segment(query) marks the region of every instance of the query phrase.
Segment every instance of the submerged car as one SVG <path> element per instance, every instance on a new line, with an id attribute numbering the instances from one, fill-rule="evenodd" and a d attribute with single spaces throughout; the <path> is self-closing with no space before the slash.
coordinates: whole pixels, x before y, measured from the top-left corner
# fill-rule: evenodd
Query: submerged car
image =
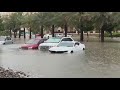
<path id="1" fill-rule="evenodd" d="M 66 36 L 62 33 L 58 33 L 54 35 L 57 37 L 62 37 Z M 71 34 L 67 34 L 67 37 L 72 37 L 72 35 Z"/>
<path id="2" fill-rule="evenodd" d="M 53 38 L 50 38 L 43 43 L 39 45 L 39 50 L 44 50 L 42 51 L 50 50 L 48 49 L 54 46 L 58 45 L 58 44 L 61 40 L 61 38 L 51 37 Z"/>
<path id="3" fill-rule="evenodd" d="M 13 44 L 13 41 L 11 37 L 7 36 L 0 36 L 0 44 L 4 45 L 7 44 Z"/>
<path id="4" fill-rule="evenodd" d="M 64 34 L 60 33 L 54 35 L 57 37 L 64 37 Z"/>
<path id="5" fill-rule="evenodd" d="M 69 41 L 63 41 L 61 42 L 57 45 L 58 46 L 52 47 L 49 49 L 49 52 L 54 53 L 71 53 L 78 52 L 85 49 L 85 45 L 80 43 L 81 42 Z"/>
<path id="6" fill-rule="evenodd" d="M 49 39 L 43 43 L 39 45 L 39 50 L 47 51 L 46 50 L 48 51 L 51 47 L 57 46 L 60 42 L 65 41 L 75 41 L 70 37 L 61 37 L 63 38 L 57 37 L 53 37 Z"/>
<path id="7" fill-rule="evenodd" d="M 32 39 L 27 42 L 22 46 L 21 45 L 21 49 L 38 49 L 39 44 L 43 43 L 46 39 L 40 38 L 35 38 L 37 39 Z"/>

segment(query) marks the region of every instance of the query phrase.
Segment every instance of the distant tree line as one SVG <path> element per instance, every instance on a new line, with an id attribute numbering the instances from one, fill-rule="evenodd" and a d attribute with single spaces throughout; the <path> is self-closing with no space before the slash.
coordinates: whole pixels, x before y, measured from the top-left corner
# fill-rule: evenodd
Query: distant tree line
<path id="1" fill-rule="evenodd" d="M 80 34 L 80 40 L 83 41 L 84 39 L 83 31 L 87 31 L 85 32 L 91 31 L 95 29 L 96 30 L 100 33 L 101 42 L 104 42 L 104 31 L 109 32 L 112 38 L 112 31 L 116 31 L 120 29 L 120 24 L 119 26 L 120 18 L 120 13 L 118 12 L 40 12 L 32 13 L 34 12 L 25 13 L 21 12 L 12 13 L 12 14 L 8 16 L 0 16 L 0 31 L 5 31 L 9 32 L 9 30 L 13 30 L 11 31 L 16 32 L 22 27 L 23 28 L 29 28 L 34 33 L 40 33 L 41 27 L 45 30 L 51 31 L 53 26 L 55 27 L 53 28 L 60 27 L 63 29 L 69 29 L 66 27 L 70 27 L 71 29 L 75 28 Z M 88 36 L 88 33 L 87 34 Z"/>

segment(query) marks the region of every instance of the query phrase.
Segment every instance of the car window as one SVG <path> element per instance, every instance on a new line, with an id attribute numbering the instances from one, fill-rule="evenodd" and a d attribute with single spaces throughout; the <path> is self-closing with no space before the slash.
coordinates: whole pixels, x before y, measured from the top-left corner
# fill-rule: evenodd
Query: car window
<path id="1" fill-rule="evenodd" d="M 64 47 L 62 46 L 67 47 L 73 47 L 74 43 L 73 43 L 62 42 L 57 45 L 59 47 Z"/>
<path id="2" fill-rule="evenodd" d="M 60 39 L 58 38 L 51 38 L 47 40 L 46 39 L 45 43 L 59 43 L 60 41 Z"/>
<path id="3" fill-rule="evenodd" d="M 39 44 L 42 43 L 44 43 L 44 39 L 41 39 L 39 42 Z"/>
<path id="4" fill-rule="evenodd" d="M 6 40 L 9 40 L 9 37 L 6 37 Z"/>
<path id="5" fill-rule="evenodd" d="M 76 41 L 75 45 L 79 45 L 81 43 L 77 42 Z"/>
<path id="6" fill-rule="evenodd" d="M 8 40 L 11 40 L 10 36 L 9 38 L 8 36 Z"/>
<path id="7" fill-rule="evenodd" d="M 28 44 L 38 44 L 39 40 L 35 39 L 37 40 L 34 39 L 32 39 L 27 42 L 25 43 Z"/>
<path id="8" fill-rule="evenodd" d="M 10 37 L 6 37 L 6 40 L 11 40 L 11 38 Z"/>
<path id="9" fill-rule="evenodd" d="M 74 41 L 70 38 L 64 38 L 60 41 Z"/>

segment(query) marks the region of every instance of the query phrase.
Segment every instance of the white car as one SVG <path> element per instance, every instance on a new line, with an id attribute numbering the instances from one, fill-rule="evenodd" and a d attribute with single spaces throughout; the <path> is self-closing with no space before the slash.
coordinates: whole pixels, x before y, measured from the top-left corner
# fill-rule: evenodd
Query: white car
<path id="1" fill-rule="evenodd" d="M 41 50 L 47 50 L 47 51 L 52 47 L 57 46 L 60 42 L 65 41 L 75 41 L 70 37 L 61 37 L 63 38 L 57 37 L 53 37 L 47 40 L 43 43 L 39 45 L 38 49 Z"/>
<path id="2" fill-rule="evenodd" d="M 53 38 L 50 38 L 43 43 L 40 44 L 38 48 L 40 50 L 50 50 L 48 49 L 54 46 L 58 45 L 58 44 L 61 40 L 61 38 L 51 37 Z"/>
<path id="3" fill-rule="evenodd" d="M 85 45 L 80 43 L 81 42 L 69 41 L 63 41 L 61 42 L 57 45 L 58 46 L 52 47 L 49 49 L 49 52 L 54 53 L 71 53 L 78 52 L 85 49 Z"/>
<path id="4" fill-rule="evenodd" d="M 0 36 L 0 45 L 11 44 L 13 44 L 13 41 L 11 37 L 7 36 Z"/>
<path id="5" fill-rule="evenodd" d="M 64 34 L 58 33 L 54 35 L 57 37 L 64 37 Z"/>
<path id="6" fill-rule="evenodd" d="M 64 37 L 65 35 L 61 33 L 59 33 L 54 35 L 57 37 Z M 72 37 L 72 35 L 71 34 L 67 34 L 67 37 Z"/>

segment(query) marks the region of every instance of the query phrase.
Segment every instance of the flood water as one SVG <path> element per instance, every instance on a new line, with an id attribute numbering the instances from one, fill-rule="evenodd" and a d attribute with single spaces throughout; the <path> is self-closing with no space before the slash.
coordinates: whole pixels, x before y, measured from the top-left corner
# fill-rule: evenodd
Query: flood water
<path id="1" fill-rule="evenodd" d="M 2 45 L 0 48 L 0 66 L 5 67 L 3 68 L 8 68 L 12 69 L 16 71 L 22 71 L 29 75 L 31 76 L 29 77 L 40 78 L 107 78 L 111 77 L 113 78 L 120 77 L 120 43 L 116 42 L 107 42 L 103 43 L 97 42 L 85 42 L 86 48 L 86 50 L 78 53 L 68 54 L 52 54 L 48 52 L 44 52 L 37 50 L 21 50 L 17 48 L 21 45 L 17 44 L 7 45 Z"/>

